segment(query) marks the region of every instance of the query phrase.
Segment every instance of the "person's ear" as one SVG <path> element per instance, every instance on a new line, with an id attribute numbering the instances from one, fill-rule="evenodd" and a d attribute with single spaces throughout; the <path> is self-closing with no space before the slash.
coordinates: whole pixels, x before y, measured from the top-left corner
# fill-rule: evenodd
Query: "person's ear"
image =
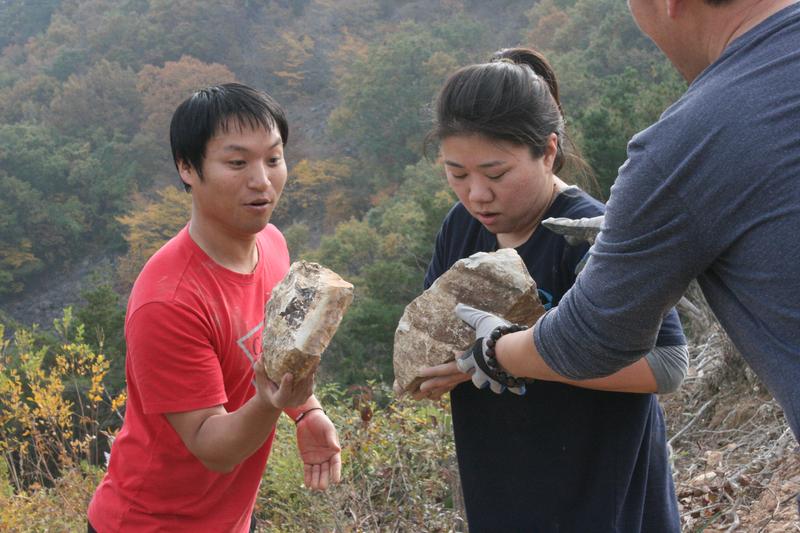
<path id="1" fill-rule="evenodd" d="M 548 137 L 544 149 L 544 160 L 543 162 L 546 168 L 550 168 L 551 172 L 554 166 L 558 150 L 558 135 L 555 133 L 551 133 Z"/>
<path id="2" fill-rule="evenodd" d="M 193 166 L 186 160 L 180 160 L 178 164 L 178 169 L 180 177 L 184 184 L 191 186 L 195 185 L 199 178 L 199 177 Z"/>
<path id="3" fill-rule="evenodd" d="M 685 7 L 683 0 L 662 0 L 666 2 L 667 15 L 673 19 L 681 14 Z"/>

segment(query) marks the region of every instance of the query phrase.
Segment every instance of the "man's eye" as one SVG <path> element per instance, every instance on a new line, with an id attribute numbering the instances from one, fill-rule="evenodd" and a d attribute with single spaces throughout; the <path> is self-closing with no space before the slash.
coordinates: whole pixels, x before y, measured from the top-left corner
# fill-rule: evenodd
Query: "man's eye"
<path id="1" fill-rule="evenodd" d="M 458 175 L 451 173 L 451 177 L 452 177 L 455 179 L 462 179 L 466 177 L 468 175 L 466 174 L 462 174 Z"/>
<path id="2" fill-rule="evenodd" d="M 489 175 L 486 176 L 487 178 L 491 180 L 495 180 L 499 179 L 504 176 L 507 172 L 508 171 L 505 171 L 501 173 L 493 176 Z"/>
<path id="3" fill-rule="evenodd" d="M 269 165 L 274 166 L 280 164 L 282 157 L 280 156 L 277 156 L 269 158 L 268 163 Z"/>
<path id="4" fill-rule="evenodd" d="M 229 161 L 229 165 L 235 168 L 239 168 L 243 167 L 246 163 L 245 161 L 241 160 L 231 160 L 233 161 Z"/>

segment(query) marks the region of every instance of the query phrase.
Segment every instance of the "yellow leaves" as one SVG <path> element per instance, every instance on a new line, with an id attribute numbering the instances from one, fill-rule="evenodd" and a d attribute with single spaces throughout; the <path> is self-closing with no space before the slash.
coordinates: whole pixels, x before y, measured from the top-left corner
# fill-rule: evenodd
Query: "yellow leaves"
<path id="1" fill-rule="evenodd" d="M 63 343 L 50 358 L 45 359 L 46 349 L 37 349 L 31 332 L 24 329 L 17 330 L 12 343 L 3 338 L 4 328 L 0 328 L 0 426 L 0 450 L 16 459 L 8 464 L 16 493 L 28 489 L 37 483 L 50 486 L 56 482 L 61 472 L 67 470 L 82 461 L 91 460 L 97 453 L 97 439 L 101 409 L 105 408 L 104 399 L 109 396 L 103 383 L 111 365 L 107 358 L 79 340 Z M 64 337 L 80 338 L 80 327 L 71 333 L 71 314 L 67 310 L 62 320 L 56 322 L 57 329 Z M 125 394 L 121 393 L 109 402 L 115 412 L 125 403 Z"/>
<path id="2" fill-rule="evenodd" d="M 283 66 L 275 71 L 276 75 L 286 81 L 288 86 L 294 88 L 299 87 L 305 77 L 306 72 L 302 68 L 307 61 L 312 58 L 315 41 L 307 34 L 298 37 L 290 32 L 282 32 L 279 46 L 280 54 L 283 58 Z"/>
<path id="3" fill-rule="evenodd" d="M 19 269 L 28 265 L 36 265 L 40 262 L 32 252 L 32 242 L 28 239 L 23 239 L 12 248 L 0 246 L 0 266 L 9 267 L 12 269 Z"/>
<path id="4" fill-rule="evenodd" d="M 191 210 L 191 196 L 174 187 L 166 187 L 156 192 L 158 196 L 154 202 L 139 198 L 129 215 L 118 217 L 118 221 L 124 225 L 128 230 L 125 238 L 131 248 L 138 248 L 153 253 L 180 230 L 188 221 Z"/>
<path id="5" fill-rule="evenodd" d="M 348 66 L 357 60 L 366 61 L 369 51 L 369 46 L 365 40 L 351 33 L 348 27 L 342 28 L 342 37 L 340 46 L 330 55 L 334 63 L 333 70 L 338 79 L 348 74 Z"/>
<path id="6" fill-rule="evenodd" d="M 111 410 L 116 411 L 122 407 L 125 403 L 127 399 L 127 395 L 124 391 L 112 399 L 111 404 Z"/>
<path id="7" fill-rule="evenodd" d="M 342 192 L 335 189 L 339 184 L 348 182 L 352 176 L 354 163 L 351 159 L 347 158 L 312 161 L 304 159 L 294 166 L 280 205 L 281 212 L 292 212 L 293 216 L 297 217 L 299 211 L 313 210 L 324 211 L 324 223 L 326 228 L 332 229 L 338 222 L 349 219 L 352 214 L 352 204 L 351 199 L 344 196 Z"/>
<path id="8" fill-rule="evenodd" d="M 307 188 L 331 185 L 341 180 L 350 178 L 352 173 L 350 162 L 346 160 L 327 160 L 311 161 L 304 159 L 297 164 L 293 170 L 293 176 L 300 187 Z"/>

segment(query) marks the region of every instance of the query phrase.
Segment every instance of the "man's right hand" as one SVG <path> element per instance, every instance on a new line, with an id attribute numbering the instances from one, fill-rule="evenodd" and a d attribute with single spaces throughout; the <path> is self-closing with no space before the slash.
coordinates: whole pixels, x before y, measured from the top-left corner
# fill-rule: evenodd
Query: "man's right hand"
<path id="1" fill-rule="evenodd" d="M 293 375 L 289 373 L 284 374 L 279 384 L 274 383 L 267 374 L 262 363 L 259 359 L 255 364 L 254 372 L 256 380 L 257 395 L 268 405 L 280 410 L 303 405 L 314 392 L 316 365 L 304 379 L 295 381 Z"/>

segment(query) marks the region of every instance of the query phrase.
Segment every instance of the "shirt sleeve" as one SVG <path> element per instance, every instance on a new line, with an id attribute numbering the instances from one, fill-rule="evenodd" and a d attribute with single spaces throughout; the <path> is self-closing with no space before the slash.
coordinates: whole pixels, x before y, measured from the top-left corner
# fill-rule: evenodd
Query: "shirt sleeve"
<path id="1" fill-rule="evenodd" d="M 213 345 L 210 325 L 198 314 L 182 304 L 155 302 L 144 305 L 136 310 L 128 322 L 126 331 L 127 353 L 131 375 L 139 392 L 145 414 L 189 411 L 223 404 L 227 402 L 219 360 Z"/>
<path id="2" fill-rule="evenodd" d="M 571 379 L 585 379 L 609 375 L 639 359 L 653 348 L 664 318 L 681 297 L 691 280 L 702 271 L 706 253 L 692 225 L 690 203 L 680 189 L 680 180 L 672 179 L 648 158 L 643 146 L 634 140 L 629 145 L 629 156 L 611 192 L 603 228 L 592 250 L 591 258 L 574 285 L 564 296 L 558 306 L 541 317 L 534 328 L 534 342 L 543 359 L 553 370 Z"/>

